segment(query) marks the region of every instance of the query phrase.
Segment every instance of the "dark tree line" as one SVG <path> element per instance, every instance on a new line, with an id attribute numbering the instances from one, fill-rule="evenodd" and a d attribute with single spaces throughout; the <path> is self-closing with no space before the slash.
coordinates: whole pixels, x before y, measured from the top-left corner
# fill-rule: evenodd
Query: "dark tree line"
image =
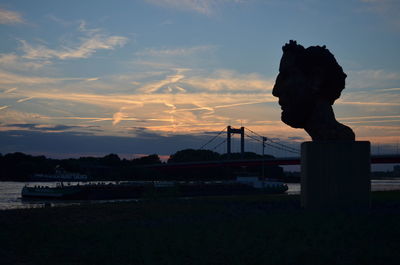
<path id="1" fill-rule="evenodd" d="M 162 163 L 159 157 L 155 154 L 130 160 L 124 159 L 120 159 L 118 155 L 114 154 L 110 154 L 103 157 L 87 157 L 63 159 L 53 159 L 42 156 L 34 156 L 18 152 L 4 155 L 0 155 L 0 181 L 27 181 L 32 180 L 35 174 L 56 174 L 56 168 L 61 168 L 66 172 L 72 172 L 87 175 L 90 180 L 123 180 L 134 179 L 135 176 L 143 176 L 150 173 L 151 169 L 142 169 L 143 165 L 158 164 Z"/>
<path id="2" fill-rule="evenodd" d="M 178 168 L 169 170 L 161 166 L 163 163 L 157 154 L 154 154 L 133 159 L 121 159 L 117 154 L 110 154 L 103 157 L 86 157 L 63 159 L 53 159 L 42 156 L 34 156 L 17 152 L 4 155 L 0 155 L 0 181 L 32 181 L 35 174 L 56 174 L 56 169 L 62 168 L 66 172 L 72 172 L 89 176 L 89 180 L 172 180 L 177 179 L 181 180 L 208 179 L 228 179 L 240 174 L 244 171 L 260 175 L 262 171 L 261 166 L 245 168 L 237 167 L 224 167 Z M 208 150 L 203 150 L 186 149 L 177 152 L 171 155 L 166 164 L 173 165 L 178 163 L 208 161 L 219 161 L 228 159 L 226 154 L 221 154 Z M 281 167 L 277 166 L 265 166 L 263 170 L 267 176 L 277 178 L 282 177 L 283 171 Z M 262 158 L 261 156 L 254 153 L 245 153 L 244 159 L 253 159 Z M 242 159 L 240 154 L 235 153 L 230 155 L 229 159 Z M 266 158 L 272 158 L 272 156 L 266 156 Z"/>
<path id="3" fill-rule="evenodd" d="M 261 176 L 264 172 L 264 176 L 272 178 L 283 178 L 283 168 L 275 165 L 267 165 L 263 166 L 253 166 L 249 167 L 231 166 L 206 167 L 182 168 L 175 170 L 171 170 L 165 174 L 181 179 L 200 179 L 198 178 L 207 179 L 232 179 L 238 175 L 247 174 L 258 176 Z M 178 163 L 205 161 L 214 161 L 218 163 L 218 161 L 233 160 L 260 159 L 264 158 L 262 156 L 252 152 L 245 152 L 243 157 L 241 153 L 233 153 L 228 156 L 227 154 L 221 154 L 208 150 L 202 150 L 186 149 L 177 152 L 169 157 L 168 164 L 172 165 Z M 270 155 L 264 155 L 265 159 L 275 158 Z"/>

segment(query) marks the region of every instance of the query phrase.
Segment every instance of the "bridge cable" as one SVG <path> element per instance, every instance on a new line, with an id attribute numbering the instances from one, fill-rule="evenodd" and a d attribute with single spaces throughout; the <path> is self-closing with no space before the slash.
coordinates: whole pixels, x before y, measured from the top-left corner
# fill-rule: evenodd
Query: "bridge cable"
<path id="1" fill-rule="evenodd" d="M 298 154 L 299 152 L 299 150 L 295 148 L 288 146 L 285 145 L 274 141 L 268 138 L 267 138 L 269 141 L 273 143 L 282 147 L 290 149 L 297 152 Z"/>
<path id="2" fill-rule="evenodd" d="M 267 137 L 265 137 L 268 140 L 269 141 L 273 143 L 282 147 L 283 148 L 289 149 L 298 153 L 299 153 L 299 150 L 295 148 L 289 146 L 276 142 L 271 139 Z M 246 129 L 253 133 L 254 134 L 262 138 L 264 138 L 264 137 L 264 136 L 261 135 L 257 133 L 246 127 Z"/>
<path id="3" fill-rule="evenodd" d="M 217 138 L 221 133 L 225 131 L 226 127 L 223 127 L 225 128 L 221 131 L 215 136 L 210 140 L 200 147 L 199 149 L 202 149 L 207 145 Z"/>
<path id="4" fill-rule="evenodd" d="M 248 130 L 251 132 L 256 135 L 260 137 L 264 137 L 263 136 L 246 127 L 244 128 Z"/>
<path id="5" fill-rule="evenodd" d="M 298 154 L 300 152 L 296 150 L 292 150 L 276 146 L 273 145 L 268 143 L 264 142 L 265 145 L 278 149 L 284 151 Z M 244 134 L 248 137 L 254 140 L 262 143 L 263 141 L 247 134 Z"/>
<path id="6" fill-rule="evenodd" d="M 216 150 L 216 149 L 227 141 L 226 139 L 224 140 L 213 148 L 212 151 Z"/>

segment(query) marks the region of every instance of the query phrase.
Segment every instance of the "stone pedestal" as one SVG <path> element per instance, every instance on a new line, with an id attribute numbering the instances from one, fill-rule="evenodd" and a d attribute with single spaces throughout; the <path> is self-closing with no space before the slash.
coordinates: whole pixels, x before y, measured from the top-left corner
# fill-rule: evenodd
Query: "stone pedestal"
<path id="1" fill-rule="evenodd" d="M 345 209 L 362 209 L 370 207 L 370 192 L 371 188 L 370 179 L 370 142 L 364 141 L 322 141 L 320 142 L 304 142 L 301 146 L 301 203 L 303 208 L 307 209 L 322 210 Z"/>

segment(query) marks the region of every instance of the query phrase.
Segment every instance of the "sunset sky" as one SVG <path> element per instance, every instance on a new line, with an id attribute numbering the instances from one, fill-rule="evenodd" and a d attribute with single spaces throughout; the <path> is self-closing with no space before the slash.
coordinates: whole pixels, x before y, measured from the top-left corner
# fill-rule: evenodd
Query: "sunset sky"
<path id="1" fill-rule="evenodd" d="M 309 0 L 124 0 L 107 1 L 0 0 L 0 153 L 21 152 L 57 157 L 62 157 L 116 153 L 126 157 L 156 153 L 165 157 L 183 148 L 198 148 L 229 124 L 235 127 L 245 126 L 258 133 L 297 148 L 302 141 L 311 140 L 303 130 L 290 128 L 280 121 L 280 107 L 271 92 L 278 71 L 282 45 L 292 39 L 306 47 L 313 45 L 326 45 L 347 74 L 346 87 L 334 108 L 338 120 L 354 129 L 357 140 L 370 140 L 373 145 L 373 153 L 398 153 L 400 137 L 400 0 L 341 0 L 337 1 Z M 260 152 L 260 146 L 250 142 L 246 146 L 246 150 Z M 220 138 L 207 148 L 212 148 L 224 138 Z M 274 155 L 289 155 L 275 150 Z M 225 152 L 223 146 L 215 151 Z"/>

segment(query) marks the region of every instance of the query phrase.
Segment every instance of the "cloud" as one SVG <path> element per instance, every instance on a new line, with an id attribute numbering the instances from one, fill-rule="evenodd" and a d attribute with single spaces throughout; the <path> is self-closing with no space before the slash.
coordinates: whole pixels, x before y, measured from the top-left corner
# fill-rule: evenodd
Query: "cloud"
<path id="1" fill-rule="evenodd" d="M 135 53 L 135 59 L 132 63 L 137 67 L 153 69 L 166 70 L 181 68 L 190 69 L 197 69 L 199 65 L 204 64 L 211 65 L 216 60 L 214 54 L 219 46 L 215 45 L 208 44 L 206 45 L 200 45 L 181 47 L 159 48 L 147 48 L 139 51 Z"/>
<path id="2" fill-rule="evenodd" d="M 400 18 L 398 14 L 400 13 L 400 2 L 397 0 L 360 0 L 361 2 L 365 4 L 365 9 L 376 14 L 377 14 L 387 21 L 395 27 L 395 29 L 400 30 Z"/>
<path id="3" fill-rule="evenodd" d="M 14 24 L 23 23 L 24 21 L 21 14 L 17 12 L 3 9 L 0 8 L 0 24 Z"/>
<path id="4" fill-rule="evenodd" d="M 20 49 L 24 53 L 22 57 L 25 59 L 47 61 L 54 58 L 62 60 L 70 59 L 85 58 L 89 57 L 99 50 L 112 50 L 118 47 L 124 46 L 128 41 L 127 37 L 115 35 L 110 35 L 103 32 L 103 30 L 97 28 L 93 29 L 88 29 L 85 21 L 80 21 L 77 31 L 84 35 L 79 38 L 76 44 L 70 44 L 62 43 L 59 48 L 53 49 L 41 44 L 32 45 L 25 40 L 20 40 L 21 45 Z"/>
<path id="5" fill-rule="evenodd" d="M 225 91 L 226 92 L 259 92 L 271 91 L 274 84 L 274 80 L 268 80 L 257 74 L 240 74 L 232 71 L 220 70 L 215 73 L 210 77 L 206 77 L 200 76 L 188 78 L 182 82 L 183 86 L 186 85 L 205 91 L 221 92 Z"/>
<path id="6" fill-rule="evenodd" d="M 400 119 L 396 120 L 378 120 L 370 121 L 372 120 L 364 121 L 348 121 L 345 123 L 350 124 L 366 124 L 371 125 L 375 123 L 389 123 L 393 124 L 395 122 L 400 122 Z M 396 126 L 399 128 L 400 130 L 400 126 Z"/>
<path id="7" fill-rule="evenodd" d="M 334 104 L 343 105 L 358 105 L 375 106 L 400 106 L 400 103 L 390 102 L 383 102 L 359 101 L 345 101 L 340 99 Z"/>
<path id="8" fill-rule="evenodd" d="M 12 53 L 10 54 L 0 54 L 0 67 L 4 69 L 13 70 L 26 70 L 26 71 L 39 69 L 46 65 L 50 64 L 50 62 L 46 60 L 43 60 L 39 62 L 37 61 L 31 61 L 16 54 Z"/>
<path id="9" fill-rule="evenodd" d="M 236 126 L 242 123 L 256 131 L 271 137 L 300 137 L 309 138 L 303 131 L 290 128 L 280 122 L 280 111 L 276 98 L 272 97 L 271 92 L 274 81 L 269 79 L 258 73 L 243 73 L 222 69 L 210 72 L 184 68 L 162 68 L 158 70 L 141 71 L 108 76 L 85 78 L 52 78 L 35 80 L 32 76 L 13 75 L 14 82 L 21 81 L 9 86 L 4 85 L 3 92 L 14 86 L 19 88 L 8 93 L 1 93 L 0 98 L 4 99 L 3 105 L 11 105 L 13 108 L 2 110 L 2 122 L 13 124 L 31 123 L 60 124 L 85 126 L 98 125 L 98 132 L 83 128 L 78 131 L 87 131 L 95 135 L 110 135 L 130 138 L 135 132 L 131 128 L 145 126 L 149 131 L 163 135 L 193 133 L 197 134 L 207 131 L 219 130 L 229 124 Z M 400 100 L 399 95 L 391 91 L 377 92 L 367 89 L 356 91 L 346 90 L 336 107 L 339 120 L 346 119 L 345 115 L 376 116 L 379 112 L 384 116 L 393 116 L 397 114 Z M 368 123 L 368 119 L 347 119 L 355 128 L 357 135 L 365 126 L 386 125 L 377 118 Z M 52 117 L 25 113 L 25 104 L 13 104 L 16 100 L 23 101 L 30 98 L 35 98 L 28 106 L 41 113 L 48 113 Z M 377 80 L 388 73 L 377 71 L 374 76 Z M 387 118 L 397 123 L 398 118 Z M 396 75 L 391 73 L 390 77 L 396 80 Z M 6 81 L 11 84 L 9 76 Z M 70 82 L 74 80 L 82 82 Z"/>
<path id="10" fill-rule="evenodd" d="M 262 93 L 267 91 L 271 91 L 274 84 L 274 80 L 268 79 L 256 73 L 245 74 L 241 74 L 234 71 L 222 70 L 218 70 L 212 73 L 200 73 L 190 69 L 182 69 L 178 68 L 174 70 L 174 73 L 165 73 L 159 72 L 158 74 L 162 75 L 161 78 L 155 81 L 148 81 L 144 80 L 140 82 L 134 82 L 138 85 L 137 92 L 142 93 L 171 93 L 175 94 L 188 93 L 200 93 L 204 92 L 219 93 Z"/>
<path id="11" fill-rule="evenodd" d="M 139 92 L 148 93 L 153 93 L 164 87 L 168 85 L 173 85 L 177 83 L 182 80 L 186 76 L 182 74 L 186 71 L 181 69 L 176 69 L 176 74 L 166 76 L 166 78 L 162 80 L 152 82 L 138 89 Z M 180 88 L 179 91 L 182 91 L 182 88 Z"/>
<path id="12" fill-rule="evenodd" d="M 288 140 L 298 141 L 302 141 L 305 139 L 302 137 L 294 136 L 292 137 L 288 137 Z"/>
<path id="13" fill-rule="evenodd" d="M 97 81 L 101 78 L 95 77 L 93 78 L 88 78 L 84 80 L 86 81 L 90 81 L 88 82 L 93 81 Z"/>
<path id="14" fill-rule="evenodd" d="M 77 47 L 63 47 L 57 50 L 48 48 L 43 45 L 39 45 L 33 46 L 29 44 L 24 40 L 21 40 L 22 47 L 21 48 L 25 54 L 23 56 L 24 58 L 31 59 L 50 59 L 55 58 L 63 60 L 68 59 L 87 58 L 97 51 L 100 50 L 112 50 L 117 47 L 121 47 L 125 45 L 128 39 L 126 37 L 118 36 L 106 36 L 101 34 L 97 34 L 89 38 L 84 39 Z"/>
<path id="15" fill-rule="evenodd" d="M 196 46 L 183 48 L 165 49 L 158 49 L 150 48 L 143 50 L 145 51 L 140 51 L 136 53 L 135 54 L 139 56 L 158 56 L 162 57 L 169 56 L 185 56 L 195 54 L 195 53 L 206 52 L 213 50 L 217 47 L 216 46 L 210 45 L 199 45 L 201 46 Z"/>
<path id="16" fill-rule="evenodd" d="M 100 122 L 110 134 L 119 133 L 108 127 L 106 123 L 115 125 L 123 121 L 128 121 L 132 124 L 146 122 L 146 126 L 154 130 L 167 132 L 174 126 L 185 131 L 198 131 L 215 126 L 219 126 L 229 121 L 231 116 L 238 115 L 231 112 L 236 109 L 245 106 L 276 101 L 268 94 L 235 94 L 229 95 L 225 94 L 193 93 L 182 93 L 177 96 L 167 93 L 141 94 L 117 94 L 107 95 L 70 92 L 66 90 L 43 91 L 37 90 L 23 90 L 14 96 L 18 97 L 20 93 L 26 98 L 36 98 L 40 102 L 41 110 L 52 114 L 52 118 L 47 115 L 46 120 L 52 120 L 64 123 L 70 121 L 75 124 L 74 120 L 86 123 Z M 38 121 L 43 118 L 14 112 L 7 115 L 7 120 L 12 122 L 14 119 L 28 123 Z M 55 116 L 54 106 L 59 112 L 64 109 L 72 115 Z M 87 112 L 88 108 L 99 115 L 95 118 Z M 113 109 L 118 110 L 110 117 L 108 113 Z M 79 116 L 73 114 L 80 110 Z M 240 115 L 245 114 L 241 110 Z M 53 104 L 44 104 L 48 102 Z"/>
<path id="17" fill-rule="evenodd" d="M 372 120 L 376 119 L 380 120 L 385 119 L 396 119 L 400 118 L 400 115 L 376 115 L 374 116 L 364 116 L 346 117 L 340 118 L 341 121 L 356 120 Z"/>
<path id="18" fill-rule="evenodd" d="M 11 93 L 17 90 L 17 88 L 15 87 L 8 89 L 3 92 L 5 93 Z"/>
<path id="19" fill-rule="evenodd" d="M 0 110 L 3 110 L 9 107 L 10 106 L 4 105 L 6 106 L 0 106 Z"/>
<path id="20" fill-rule="evenodd" d="M 25 124 L 7 124 L 6 127 L 20 128 L 21 130 L 21 128 L 24 129 L 31 129 L 35 128 L 36 124 L 33 124 L 27 123 Z"/>
<path id="21" fill-rule="evenodd" d="M 57 133 L 74 130 L 75 129 L 79 129 L 81 130 L 87 128 L 86 126 L 62 125 L 54 124 L 50 124 L 28 123 L 16 123 L 14 124 L 10 123 L 12 124 L 3 125 L 3 127 L 8 127 L 8 131 L 13 131 L 18 130 L 35 132 L 50 133 Z M 81 131 L 78 133 L 87 133 L 82 131 Z M 3 129 L 2 131 L 7 131 Z"/>
<path id="22" fill-rule="evenodd" d="M 381 90 L 386 92 L 389 91 L 400 91 L 400 88 L 385 88 L 387 89 L 383 89 Z"/>
<path id="23" fill-rule="evenodd" d="M 28 97 L 26 98 L 25 98 L 17 100 L 17 103 L 20 103 L 33 99 L 33 97 Z"/>
<path id="24" fill-rule="evenodd" d="M 19 51 L 11 53 L 0 53 L 0 70 L 3 76 L 7 76 L 6 80 L 1 80 L 0 83 L 37 83 L 39 82 L 48 83 L 55 80 L 50 78 L 45 79 L 41 78 L 39 79 L 26 76 L 19 76 L 23 78 L 13 78 L 22 72 L 32 75 L 35 73 L 43 73 L 43 67 L 51 65 L 54 59 L 62 60 L 73 59 L 79 59 L 88 58 L 100 50 L 113 50 L 124 45 L 128 42 L 128 38 L 121 36 L 107 34 L 100 29 L 88 29 L 85 22 L 81 20 L 78 30 L 78 36 L 74 39 L 69 36 L 68 40 L 60 43 L 58 48 L 50 48 L 48 44 L 38 43 L 33 44 L 25 40 L 19 40 Z M 90 77 L 85 81 L 96 81 L 99 77 Z M 9 81 L 13 79 L 18 82 Z M 52 70 L 55 68 L 49 69 L 46 70 Z"/>
<path id="25" fill-rule="evenodd" d="M 214 107 L 215 109 L 222 108 L 230 108 L 239 106 L 250 105 L 258 104 L 263 103 L 272 102 L 266 98 L 265 99 L 261 99 L 247 102 L 243 102 L 230 104 L 222 105 L 218 105 Z"/>
<path id="26" fill-rule="evenodd" d="M 115 126 L 117 124 L 123 119 L 125 115 L 121 112 L 116 112 L 115 114 L 114 112 L 113 119 L 113 125 Z"/>
<path id="27" fill-rule="evenodd" d="M 210 15 L 214 13 L 218 5 L 226 3 L 240 3 L 246 1 L 240 0 L 145 0 L 149 3 L 157 5 L 162 6 L 173 8 L 179 10 L 196 12 L 202 14 L 206 15 Z"/>
<path id="28" fill-rule="evenodd" d="M 209 74 L 185 68 L 176 68 L 172 70 L 142 72 L 113 76 L 104 76 L 100 79 L 94 78 L 43 78 L 19 75 L 5 76 L 4 81 L 18 85 L 18 90 L 14 90 L 10 95 L 3 94 L 2 98 L 9 100 L 11 104 L 16 101 L 23 102 L 32 98 L 37 99 L 29 105 L 39 109 L 41 113 L 52 113 L 45 118 L 52 123 L 81 124 L 98 124 L 102 129 L 102 133 L 112 135 L 126 135 L 125 127 L 146 122 L 146 127 L 154 131 L 169 133 L 174 131 L 181 133 L 190 131 L 196 133 L 213 128 L 223 126 L 232 121 L 240 120 L 254 122 L 265 120 L 265 115 L 260 115 L 255 118 L 254 114 L 249 118 L 245 118 L 251 108 L 257 111 L 253 113 L 266 113 L 265 104 L 277 101 L 269 94 L 273 84 L 258 74 L 241 74 L 233 71 L 221 70 Z M 37 123 L 39 118 L 17 114 L 8 115 L 7 121 L 13 123 L 13 115 L 19 123 Z M 15 104 L 12 109 L 22 110 L 22 106 Z M 70 80 L 80 80 L 83 82 L 63 82 Z M 130 83 L 137 79 L 134 89 Z M 132 89 L 118 89 L 127 86 Z M 158 81 L 151 81 L 158 77 Z"/>
<path id="29" fill-rule="evenodd" d="M 13 84 L 37 85 L 60 83 L 66 81 L 80 81 L 89 82 L 99 80 L 99 78 L 76 78 L 72 77 L 68 78 L 69 77 L 61 78 L 42 77 L 38 76 L 32 76 L 20 74 L 16 74 L 5 71 L 0 70 L 0 84 L 6 85 Z M 5 93 L 9 93 L 14 92 L 18 89 L 16 88 L 11 88 L 5 91 L 3 92 Z"/>
<path id="30" fill-rule="evenodd" d="M 43 115 L 36 113 L 31 113 L 23 111 L 18 110 L 14 107 L 12 108 L 7 108 L 2 111 L 1 118 L 1 122 L 3 125 L 6 124 L 22 124 L 33 123 L 37 124 L 39 123 L 48 122 L 49 120 L 48 116 Z M 2 128 L 2 130 L 7 130 L 4 128 Z"/>
<path id="31" fill-rule="evenodd" d="M 61 80 L 54 78 L 40 77 L 32 76 L 28 76 L 10 73 L 11 72 L 1 71 L 0 69 L 0 84 L 32 84 L 46 84 L 59 82 Z"/>
<path id="32" fill-rule="evenodd" d="M 103 156 L 110 153 L 125 154 L 149 154 L 156 153 L 162 155 L 169 155 L 186 148 L 197 148 L 208 139 L 204 137 L 196 135 L 178 135 L 167 136 L 146 130 L 132 130 L 130 135 L 125 137 L 92 135 L 87 133 L 70 131 L 60 131 L 56 133 L 51 133 L 44 131 L 17 129 L 10 131 L 0 131 L 0 145 L 3 153 L 9 153 L 18 151 L 28 153 L 34 152 L 42 154 L 89 154 L 95 154 Z"/>
<path id="33" fill-rule="evenodd" d="M 394 93 L 391 91 L 384 91 L 381 89 L 365 89 L 367 90 L 350 91 L 343 93 L 342 97 L 337 100 L 337 105 L 354 105 L 370 107 L 383 107 L 392 108 L 398 112 L 398 106 L 400 106 L 400 93 Z"/>
<path id="34" fill-rule="evenodd" d="M 348 72 L 349 77 L 347 78 L 347 82 L 346 87 L 354 89 L 375 88 L 383 88 L 392 87 L 397 84 L 400 79 L 400 72 L 389 72 L 382 69 L 367 69 L 369 70 L 353 71 Z"/>

